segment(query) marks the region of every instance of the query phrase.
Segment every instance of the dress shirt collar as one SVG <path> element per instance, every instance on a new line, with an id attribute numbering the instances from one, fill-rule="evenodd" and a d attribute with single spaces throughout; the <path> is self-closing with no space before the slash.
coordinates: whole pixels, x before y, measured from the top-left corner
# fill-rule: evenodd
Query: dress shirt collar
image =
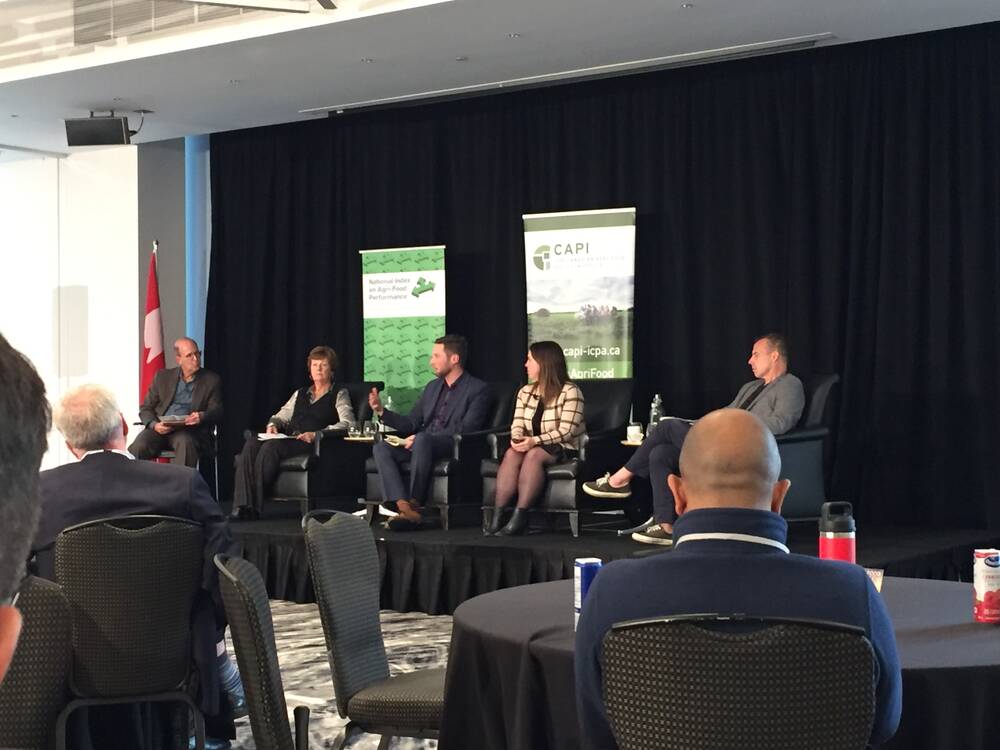
<path id="1" fill-rule="evenodd" d="M 131 460 L 136 459 L 133 455 L 124 450 L 110 449 L 98 449 L 94 450 L 88 451 L 79 459 L 82 460 L 92 455 L 107 453 L 111 453 L 121 455 Z"/>

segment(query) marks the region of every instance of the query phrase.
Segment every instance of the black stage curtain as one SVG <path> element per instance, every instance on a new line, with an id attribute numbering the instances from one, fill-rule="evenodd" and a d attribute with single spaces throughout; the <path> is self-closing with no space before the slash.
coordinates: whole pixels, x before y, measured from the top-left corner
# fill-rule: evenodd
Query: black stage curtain
<path id="1" fill-rule="evenodd" d="M 213 246 L 206 334 L 206 364 L 222 374 L 226 387 L 225 453 L 239 448 L 239 430 L 263 421 L 305 377 L 304 355 L 313 343 L 331 343 L 342 356 L 341 378 L 358 379 L 363 365 L 359 249 L 447 243 L 448 328 L 471 338 L 470 370 L 490 380 L 519 377 L 527 346 L 521 213 L 637 206 L 635 362 L 637 414 L 643 414 L 654 391 L 662 393 L 669 413 L 692 416 L 727 403 L 750 374 L 745 362 L 755 335 L 774 328 L 789 335 L 793 373 L 839 372 L 844 377 L 832 497 L 852 500 L 864 522 L 1000 526 L 993 462 L 1000 453 L 997 386 L 1000 254 L 1000 25 L 993 24 L 791 54 L 219 134 L 212 136 Z"/>

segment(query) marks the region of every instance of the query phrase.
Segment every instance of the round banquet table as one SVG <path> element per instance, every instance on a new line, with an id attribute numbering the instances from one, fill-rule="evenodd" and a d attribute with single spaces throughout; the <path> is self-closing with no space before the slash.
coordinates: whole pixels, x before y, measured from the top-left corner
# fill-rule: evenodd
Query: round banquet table
<path id="1" fill-rule="evenodd" d="M 481 747 L 487 750 L 526 750 L 581 748 L 575 701 L 573 654 L 573 581 L 565 580 L 493 591 L 464 602 L 455 610 L 440 741 L 441 750 Z M 903 750 L 994 750 L 1000 746 L 1000 627 L 972 621 L 972 586 L 967 583 L 887 577 L 881 590 L 894 624 L 903 678 L 903 711 L 896 737 L 881 747 Z"/>

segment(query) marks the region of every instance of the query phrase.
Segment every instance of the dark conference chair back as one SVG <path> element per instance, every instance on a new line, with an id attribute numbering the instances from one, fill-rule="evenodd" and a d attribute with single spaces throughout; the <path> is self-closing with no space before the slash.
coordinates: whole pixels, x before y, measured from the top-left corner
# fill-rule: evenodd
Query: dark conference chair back
<path id="1" fill-rule="evenodd" d="M 839 374 L 833 373 L 811 377 L 805 385 L 806 395 L 808 402 L 804 411 L 798 427 L 802 428 L 833 427 L 830 423 L 835 412 L 836 387 L 840 382 Z"/>
<path id="2" fill-rule="evenodd" d="M 162 516 L 134 516 L 91 521 L 67 528 L 56 540 L 56 576 L 72 608 L 74 663 L 71 684 L 76 695 L 88 697 L 121 697 L 171 691 L 184 684 L 191 670 L 190 632 L 193 603 L 201 584 L 204 542 L 201 524 L 186 519 Z"/>
<path id="3" fill-rule="evenodd" d="M 861 629 L 835 623 L 751 618 L 737 625 L 712 614 L 619 623 L 604 638 L 604 692 L 606 709 L 620 750 L 717 750 L 748 747 L 775 750 L 861 750 L 867 746 L 874 718 L 875 702 L 875 657 L 871 645 Z M 656 669 L 650 669 L 650 661 L 656 654 L 669 654 L 669 658 L 656 660 Z"/>
<path id="4" fill-rule="evenodd" d="M 361 382 L 344 383 L 342 386 L 347 388 L 351 401 L 355 415 L 356 421 L 367 421 L 372 419 L 372 412 L 368 402 L 368 395 L 373 387 L 380 392 L 386 387 L 383 381 L 365 381 Z"/>
<path id="5" fill-rule="evenodd" d="M 347 717 L 349 700 L 361 690 L 390 676 L 379 617 L 379 559 L 372 532 L 363 519 L 348 514 L 325 511 L 314 511 L 304 517 L 302 521 L 309 564 L 327 646 L 338 709 L 341 717 Z M 330 515 L 324 523 L 318 519 Z"/>
<path id="6" fill-rule="evenodd" d="M 583 393 L 585 416 L 587 432 L 593 434 L 622 427 L 627 424 L 631 405 L 633 380 L 629 379 L 608 379 L 604 380 L 584 380 L 574 381 Z"/>
<path id="7" fill-rule="evenodd" d="M 507 381 L 494 381 L 488 383 L 492 396 L 493 409 L 483 429 L 494 431 L 505 429 L 509 429 L 513 419 L 514 405 L 518 388 L 517 384 Z"/>
<path id="8" fill-rule="evenodd" d="M 287 719 L 287 709 L 277 653 L 270 607 L 265 586 L 258 569 L 245 560 L 225 555 L 215 555 L 214 562 L 220 573 L 220 588 L 246 696 L 252 733 L 256 747 L 260 750 L 301 750 L 305 747 L 294 744 Z M 295 719 L 298 725 L 304 710 L 298 707 Z M 303 732 L 297 727 L 297 736 L 304 736 Z"/>
<path id="9" fill-rule="evenodd" d="M 16 606 L 22 615 L 23 625 L 16 651 L 7 674 L 0 688 L 0 748 L 47 748 L 52 746 L 57 716 L 68 701 L 68 682 L 71 660 L 71 617 L 69 603 L 57 584 L 39 578 L 28 577 L 21 586 Z"/>

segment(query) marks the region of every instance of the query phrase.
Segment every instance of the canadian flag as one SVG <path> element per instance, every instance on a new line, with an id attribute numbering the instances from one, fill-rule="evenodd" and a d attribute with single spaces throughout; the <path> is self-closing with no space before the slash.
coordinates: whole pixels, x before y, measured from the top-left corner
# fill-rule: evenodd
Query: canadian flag
<path id="1" fill-rule="evenodd" d="M 140 360 L 140 401 L 145 397 L 156 373 L 165 367 L 165 359 L 163 347 L 163 338 L 157 275 L 157 255 L 158 243 L 154 241 L 154 248 L 151 254 L 147 284 L 145 314 L 143 334 L 143 348 Z"/>

